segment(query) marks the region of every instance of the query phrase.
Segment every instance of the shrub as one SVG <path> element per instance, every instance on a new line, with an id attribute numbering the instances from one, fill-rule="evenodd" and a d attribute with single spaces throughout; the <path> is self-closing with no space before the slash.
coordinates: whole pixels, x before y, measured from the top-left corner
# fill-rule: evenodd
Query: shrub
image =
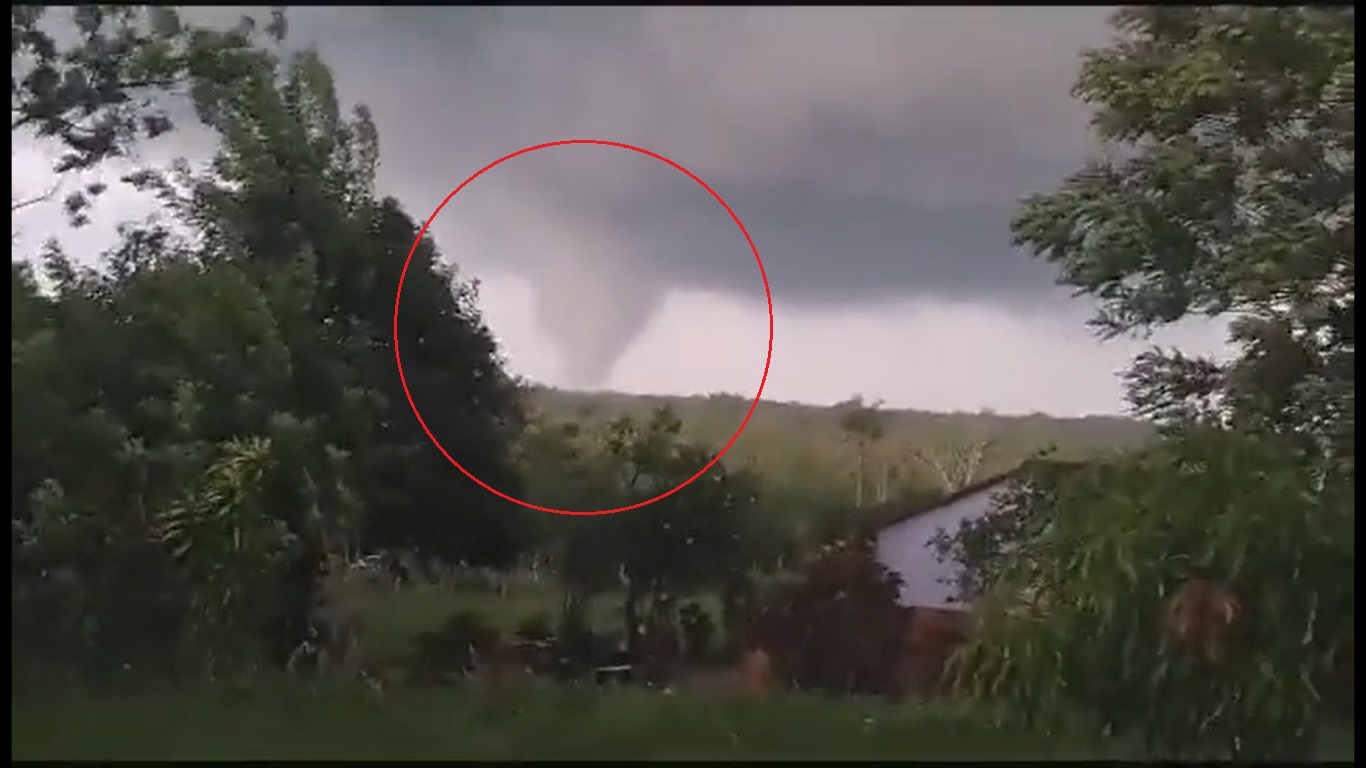
<path id="1" fill-rule="evenodd" d="M 519 623 L 515 634 L 520 639 L 530 641 L 542 641 L 550 639 L 554 636 L 552 615 L 548 612 L 540 611 L 526 618 Z"/>
<path id="2" fill-rule="evenodd" d="M 707 659 L 711 641 L 716 632 L 716 625 L 710 615 L 696 602 L 690 602 L 683 606 L 680 612 L 680 620 L 683 637 L 685 655 L 690 660 L 697 662 Z"/>
<path id="3" fill-rule="evenodd" d="M 963 690 L 983 703 L 996 703 L 1002 715 L 1053 728 L 1079 708 L 1090 710 L 1099 733 L 1143 740 L 1149 757 L 1168 759 L 1240 758 L 1302 761 L 1309 753 L 1322 720 L 1324 689 L 1349 668 L 1354 639 L 1354 474 L 1305 454 L 1293 442 L 1212 428 L 1192 428 L 1148 449 L 1099 462 L 1065 477 L 1032 479 L 1033 492 L 1007 495 L 1004 513 L 1048 522 L 1001 551 L 992 569 L 993 581 L 977 604 L 980 621 L 956 665 Z"/>
<path id="4" fill-rule="evenodd" d="M 800 584 L 784 589 L 757 614 L 751 624 L 749 646 L 763 648 L 770 656 L 775 679 L 798 687 L 842 693 L 897 694 L 896 674 L 909 612 L 897 603 L 901 581 L 872 557 L 871 542 L 863 539 L 833 545 L 814 559 Z"/>
<path id="5" fill-rule="evenodd" d="M 600 649 L 602 640 L 595 635 L 587 616 L 586 603 L 579 601 L 571 601 L 560 616 L 559 627 L 555 637 L 554 650 L 556 670 L 559 677 L 566 679 L 577 678 L 596 663 L 601 654 Z"/>
<path id="6" fill-rule="evenodd" d="M 415 681 L 434 682 L 456 675 L 467 674 L 475 668 L 480 654 L 486 654 L 498 645 L 499 637 L 497 630 L 492 628 L 480 614 L 472 611 L 461 611 L 454 614 L 437 629 L 420 634 L 413 640 L 413 649 L 409 660 L 410 674 Z"/>

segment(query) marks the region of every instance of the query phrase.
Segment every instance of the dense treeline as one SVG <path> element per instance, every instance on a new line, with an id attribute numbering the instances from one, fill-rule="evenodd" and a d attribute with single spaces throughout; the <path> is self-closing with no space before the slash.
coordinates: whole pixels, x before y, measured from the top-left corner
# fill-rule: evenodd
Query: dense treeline
<path id="1" fill-rule="evenodd" d="M 83 37 L 59 50 L 39 9 L 14 9 L 15 125 L 61 141 L 67 150 L 58 171 L 97 166 L 139 136 L 172 128 L 158 108 L 171 90 L 187 85 L 199 118 L 222 137 L 210 168 L 138 169 L 124 180 L 158 193 L 164 203 L 158 221 L 122 227 L 118 244 L 104 254 L 69 256 L 54 244 L 13 262 L 13 536 L 15 648 L 104 671 L 124 664 L 211 666 L 283 661 L 305 636 L 320 573 L 328 556 L 361 548 L 402 548 L 441 559 L 495 565 L 508 564 L 537 534 L 531 514 L 458 479 L 416 426 L 394 372 L 391 334 L 394 278 L 419 229 L 396 201 L 373 194 L 379 139 L 366 110 L 342 113 L 326 66 L 310 51 L 283 57 L 247 25 L 225 33 L 187 27 L 170 10 L 81 7 L 71 16 Z M 511 446 L 524 421 L 517 385 L 500 364 L 494 340 L 478 314 L 473 289 L 423 240 L 408 269 L 400 328 L 407 381 L 433 431 L 457 450 L 470 469 L 503 489 L 521 490 Z M 102 187 L 91 184 L 65 206 L 82 220 Z M 283 34 L 282 16 L 269 31 Z"/>
<path id="2" fill-rule="evenodd" d="M 757 465 L 768 512 L 799 531 L 820 529 L 825 517 L 848 519 L 858 513 L 851 507 L 914 503 L 954 490 L 961 485 L 1008 471 L 1044 451 L 1060 460 L 1079 460 L 1139 446 L 1156 438 L 1152 425 L 1119 416 L 1055 417 L 1042 414 L 1000 415 L 987 412 L 943 414 L 890 408 L 856 399 L 828 407 L 762 400 L 749 424 L 723 460 L 729 466 Z M 642 420 L 659 408 L 668 408 L 682 420 L 684 436 L 711 445 L 724 445 L 734 434 L 753 402 L 739 395 L 673 396 L 570 391 L 532 386 L 527 391 L 528 407 L 550 421 L 576 423 L 592 429 L 624 416 Z M 863 478 L 863 504 L 859 503 L 859 477 Z"/>

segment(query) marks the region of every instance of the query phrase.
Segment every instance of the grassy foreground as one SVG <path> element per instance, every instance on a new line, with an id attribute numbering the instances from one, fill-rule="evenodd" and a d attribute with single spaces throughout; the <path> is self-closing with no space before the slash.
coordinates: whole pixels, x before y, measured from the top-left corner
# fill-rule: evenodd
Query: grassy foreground
<path id="1" fill-rule="evenodd" d="M 720 759 L 1071 760 L 1139 757 L 1138 752 L 1119 745 L 995 728 L 952 704 L 894 705 L 881 701 L 793 695 L 757 702 L 625 688 L 572 689 L 529 680 L 495 697 L 473 690 L 396 687 L 377 697 L 361 687 L 310 686 L 297 680 L 271 680 L 246 689 L 181 686 L 161 691 L 100 696 L 70 693 L 63 687 L 30 687 L 12 694 L 12 759 L 173 759 L 196 760 L 225 759 Z M 473 610 L 507 633 L 521 620 L 558 608 L 559 591 L 550 584 L 520 588 L 504 596 L 421 584 L 398 592 L 353 582 L 339 596 L 365 620 L 362 647 L 369 660 L 393 664 L 405 654 L 416 634 L 435 628 L 454 611 Z M 1318 756 L 1324 759 L 1354 759 L 1354 729 L 1346 724 L 1326 731 Z M 611 596 L 594 604 L 594 622 L 606 627 L 618 620 Z"/>
<path id="2" fill-rule="evenodd" d="M 12 700 L 12 759 L 535 759 L 558 758 L 625 759 L 1070 759 L 1116 755 L 1031 734 L 994 729 L 946 706 L 892 706 L 884 703 L 794 696 L 763 702 L 705 700 L 632 689 L 572 690 L 539 685 L 491 699 L 468 690 L 412 690 L 391 691 L 380 701 L 352 689 L 316 692 L 297 686 L 236 691 L 200 689 L 100 698 L 55 695 Z"/>

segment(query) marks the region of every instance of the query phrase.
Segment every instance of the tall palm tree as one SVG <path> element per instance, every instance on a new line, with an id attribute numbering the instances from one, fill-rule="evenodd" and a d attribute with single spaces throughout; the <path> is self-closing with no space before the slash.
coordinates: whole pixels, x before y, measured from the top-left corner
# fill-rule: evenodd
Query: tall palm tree
<path id="1" fill-rule="evenodd" d="M 855 508 L 862 508 L 864 497 L 866 460 L 869 447 L 883 438 L 885 434 L 883 415 L 880 411 L 881 401 L 865 404 L 861 395 L 856 395 L 838 407 L 841 411 L 839 423 L 846 436 L 855 442 L 857 449 L 857 464 L 855 498 Z"/>

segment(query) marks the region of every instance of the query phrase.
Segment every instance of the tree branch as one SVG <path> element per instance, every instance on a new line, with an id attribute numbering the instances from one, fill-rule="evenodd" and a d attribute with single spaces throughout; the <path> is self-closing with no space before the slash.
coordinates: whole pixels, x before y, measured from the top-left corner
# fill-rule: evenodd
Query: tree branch
<path id="1" fill-rule="evenodd" d="M 52 187 L 45 192 L 32 198 L 23 199 L 16 201 L 12 200 L 11 207 L 12 213 L 35 204 L 51 200 L 62 185 L 62 180 L 60 179 L 54 183 Z"/>

